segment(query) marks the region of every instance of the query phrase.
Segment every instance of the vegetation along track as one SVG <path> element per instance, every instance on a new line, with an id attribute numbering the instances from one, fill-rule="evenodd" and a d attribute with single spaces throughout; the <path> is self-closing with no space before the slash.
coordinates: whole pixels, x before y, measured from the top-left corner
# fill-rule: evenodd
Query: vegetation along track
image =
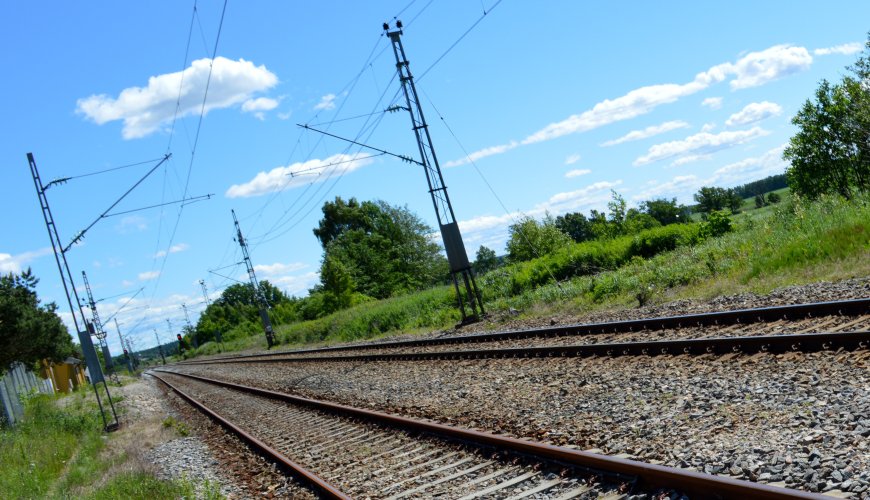
<path id="1" fill-rule="evenodd" d="M 663 354 L 743 353 L 796 351 L 807 352 L 825 350 L 867 348 L 870 344 L 870 299 L 860 299 L 740 310 L 590 324 L 583 324 L 481 334 L 436 337 L 419 339 L 225 357 L 188 361 L 184 364 L 253 363 L 299 361 L 360 361 L 497 358 L 514 357 L 656 355 Z M 475 349 L 456 348 L 474 343 Z"/>
<path id="2" fill-rule="evenodd" d="M 378 498 L 441 497 L 450 498 L 576 498 L 621 497 L 632 493 L 648 496 L 678 494 L 709 498 L 819 498 L 813 494 L 591 453 L 320 401 L 197 376 L 159 370 L 154 375 L 187 400 L 313 487 L 325 498 L 365 497 Z"/>

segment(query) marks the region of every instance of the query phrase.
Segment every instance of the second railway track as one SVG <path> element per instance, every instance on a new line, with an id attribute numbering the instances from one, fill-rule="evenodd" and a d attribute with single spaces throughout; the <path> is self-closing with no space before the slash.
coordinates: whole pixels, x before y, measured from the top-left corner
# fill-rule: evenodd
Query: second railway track
<path id="1" fill-rule="evenodd" d="M 440 337 L 419 339 L 225 357 L 189 361 L 184 364 L 286 362 L 293 361 L 357 361 L 500 358 L 507 357 L 597 356 L 724 353 L 737 352 L 751 353 L 758 352 L 810 351 L 866 348 L 870 341 L 870 298 L 846 301 L 819 303 L 604 323 L 586 324 L 484 334 Z"/>

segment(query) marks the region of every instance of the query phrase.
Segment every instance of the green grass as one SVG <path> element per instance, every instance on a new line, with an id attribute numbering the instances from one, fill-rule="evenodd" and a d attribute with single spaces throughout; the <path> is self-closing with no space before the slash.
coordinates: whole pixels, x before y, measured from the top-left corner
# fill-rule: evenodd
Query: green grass
<path id="1" fill-rule="evenodd" d="M 125 453 L 115 454 L 105 452 L 111 437 L 102 433 L 102 418 L 87 389 L 60 398 L 39 394 L 27 398 L 25 402 L 25 418 L 15 427 L 0 430 L 0 497 L 14 499 L 39 498 L 89 498 L 100 499 L 131 498 L 193 498 L 195 486 L 187 481 L 161 481 L 144 472 L 128 470 L 119 473 L 128 458 Z M 209 498 L 219 498 L 216 487 L 205 484 L 205 495 Z"/>
<path id="2" fill-rule="evenodd" d="M 777 191 L 783 198 L 778 204 L 747 210 L 733 217 L 734 231 L 716 238 L 703 238 L 699 224 L 674 225 L 648 230 L 633 236 L 576 244 L 532 261 L 506 266 L 479 277 L 487 311 L 503 318 L 509 310 L 518 310 L 526 317 L 546 316 L 555 312 L 576 313 L 685 298 L 705 298 L 749 291 L 764 293 L 776 287 L 870 275 L 870 195 L 849 202 L 838 197 L 824 197 L 814 203 L 792 197 L 786 189 Z M 362 304 L 319 319 L 276 326 L 277 341 L 291 346 L 331 343 L 448 328 L 459 320 L 452 287 L 441 287 L 412 294 Z M 225 343 L 225 351 L 266 347 L 262 333 Z M 215 352 L 215 345 L 205 344 L 196 354 Z"/>

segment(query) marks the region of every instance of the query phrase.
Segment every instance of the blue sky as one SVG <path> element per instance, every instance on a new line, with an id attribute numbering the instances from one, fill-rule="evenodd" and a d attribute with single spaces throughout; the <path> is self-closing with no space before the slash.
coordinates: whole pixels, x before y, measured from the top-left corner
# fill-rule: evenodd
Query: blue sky
<path id="1" fill-rule="evenodd" d="M 210 200 L 103 217 L 67 255 L 79 288 L 82 269 L 87 272 L 104 320 L 116 313 L 122 329 L 142 348 L 154 345 L 154 327 L 165 341 L 183 325 L 182 303 L 188 304 L 193 322 L 204 306 L 199 281 L 204 278 L 213 295 L 244 276 L 229 209 L 235 209 L 250 243 L 257 273 L 291 294 L 301 295 L 316 282 L 321 250 L 313 233 L 323 202 L 336 196 L 379 199 L 409 207 L 434 226 L 434 217 L 421 168 L 300 129 L 296 123 L 306 123 L 404 155 L 416 155 L 406 113 L 382 113 L 397 97 L 394 58 L 380 25 L 398 15 L 405 23 L 405 44 L 469 256 L 483 243 L 502 253 L 508 226 L 515 217 L 602 208 L 615 189 L 632 204 L 655 197 L 675 197 L 686 203 L 701 185 L 735 185 L 784 171 L 780 150 L 794 131 L 789 120 L 822 78 L 838 79 L 866 40 L 870 7 L 866 2 L 739 1 L 713 4 L 698 2 L 499 2 L 419 1 L 345 2 L 228 2 L 214 62 L 212 57 L 223 1 L 189 2 L 10 2 L 1 27 L 3 81 L 0 202 L 3 208 L 0 272 L 32 268 L 41 281 L 37 292 L 69 317 L 25 156 L 33 151 L 44 182 L 173 155 L 110 213 L 116 213 L 210 193 Z M 156 164 L 152 162 L 70 181 L 47 191 L 65 245 Z M 486 10 L 481 22 L 438 62 L 448 49 Z M 118 351 L 114 324 L 109 325 L 111 349 Z M 202 122 L 203 92 L 212 73 Z"/>

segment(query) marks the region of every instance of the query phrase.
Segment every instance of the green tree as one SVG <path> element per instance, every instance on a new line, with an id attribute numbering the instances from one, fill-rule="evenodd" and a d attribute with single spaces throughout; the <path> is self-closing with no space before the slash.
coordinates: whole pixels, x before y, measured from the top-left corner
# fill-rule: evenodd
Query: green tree
<path id="1" fill-rule="evenodd" d="M 556 227 L 569 236 L 576 242 L 586 241 L 594 238 L 590 221 L 581 213 L 577 212 L 573 212 L 556 217 L 555 222 Z"/>
<path id="2" fill-rule="evenodd" d="M 325 203 L 323 207 L 323 218 L 314 232 L 324 248 L 324 262 L 331 258 L 342 265 L 351 279 L 355 290 L 367 296 L 382 299 L 398 293 L 421 289 L 445 281 L 448 275 L 446 260 L 441 254 L 439 246 L 430 240 L 433 230 L 416 215 L 405 207 L 392 206 L 382 201 L 367 201 L 360 203 L 353 198 L 346 202 L 338 197 L 334 201 Z M 327 290 L 326 284 L 321 276 L 321 286 Z"/>
<path id="3" fill-rule="evenodd" d="M 480 246 L 476 254 L 476 257 L 473 266 L 475 273 L 479 274 L 483 274 L 497 268 L 499 264 L 499 261 L 495 251 L 485 246 Z"/>
<path id="4" fill-rule="evenodd" d="M 754 197 L 754 200 L 756 208 L 761 208 L 767 205 L 767 201 L 763 195 L 759 194 Z"/>
<path id="5" fill-rule="evenodd" d="M 553 217 L 548 214 L 540 222 L 531 217 L 526 216 L 510 226 L 509 230 L 510 236 L 507 244 L 508 260 L 512 262 L 518 262 L 530 260 L 553 252 L 558 249 L 563 248 L 572 243 L 571 238 L 557 227 Z"/>
<path id="6" fill-rule="evenodd" d="M 853 197 L 855 190 L 870 190 L 870 157 L 867 150 L 867 142 L 870 138 L 866 110 L 870 102 L 870 96 L 865 86 L 846 76 L 841 84 L 834 84 L 823 79 L 816 91 L 814 100 L 807 100 L 791 122 L 798 127 L 798 132 L 791 138 L 783 153 L 783 158 L 790 162 L 787 173 L 789 185 L 796 194 L 812 199 L 826 193 L 836 193 L 849 199 Z"/>
<path id="7" fill-rule="evenodd" d="M 737 213 L 742 205 L 743 201 L 741 197 L 732 189 L 727 189 L 719 187 L 702 187 L 694 196 L 695 201 L 697 202 L 699 211 L 703 213 L 709 213 L 716 210 L 730 209 L 732 213 Z"/>
<path id="8" fill-rule="evenodd" d="M 320 273 L 323 292 L 323 313 L 329 313 L 349 307 L 352 303 L 355 289 L 353 279 L 351 275 L 341 261 L 329 254 L 322 263 Z"/>
<path id="9" fill-rule="evenodd" d="M 662 225 L 657 219 L 646 213 L 639 211 L 638 209 L 632 208 L 627 211 L 625 219 L 622 225 L 623 234 L 630 235 L 636 234 L 644 230 L 651 229 Z"/>
<path id="10" fill-rule="evenodd" d="M 775 204 L 780 202 L 781 200 L 781 196 L 777 193 L 775 192 L 771 192 L 767 194 L 766 201 L 769 204 Z"/>
<path id="11" fill-rule="evenodd" d="M 677 223 L 689 223 L 690 210 L 685 205 L 677 204 L 676 197 L 669 200 L 661 198 L 645 201 L 640 204 L 640 210 L 654 218 L 662 225 L 667 225 Z"/>
<path id="12" fill-rule="evenodd" d="M 58 307 L 53 303 L 41 304 L 35 290 L 38 280 L 28 269 L 19 274 L 11 273 L 0 276 L 0 373 L 9 368 L 12 363 L 16 361 L 32 365 L 42 359 L 61 361 L 74 353 L 75 349 L 67 329 L 56 312 Z"/>

